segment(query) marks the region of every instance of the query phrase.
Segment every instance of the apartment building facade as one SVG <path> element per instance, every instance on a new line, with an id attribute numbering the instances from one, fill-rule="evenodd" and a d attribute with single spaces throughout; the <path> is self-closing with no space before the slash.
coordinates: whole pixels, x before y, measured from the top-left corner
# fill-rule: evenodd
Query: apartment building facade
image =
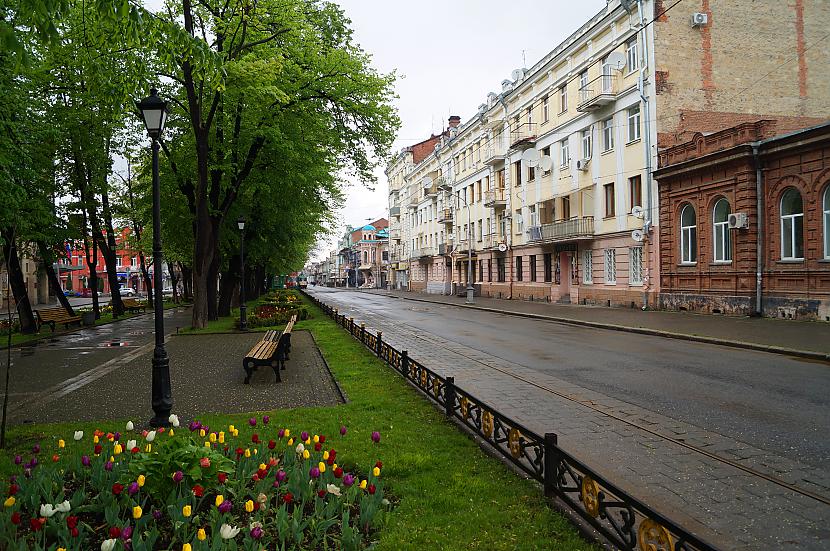
<path id="1" fill-rule="evenodd" d="M 481 295 L 507 298 L 638 307 L 657 306 L 660 288 L 660 225 L 658 191 L 651 172 L 657 167 L 658 149 L 680 143 L 696 132 L 713 132 L 768 113 L 783 123 L 808 125 L 824 119 L 830 110 L 830 90 L 808 46 L 820 38 L 820 22 L 828 18 L 819 1 L 803 0 L 795 5 L 741 1 L 724 5 L 701 0 L 666 5 L 663 1 L 609 1 L 606 7 L 529 69 L 518 69 L 502 82 L 500 91 L 489 93 L 474 117 L 463 124 L 454 116 L 447 131 L 421 160 L 405 150 L 389 165 L 390 211 L 398 287 L 434 293 L 462 293 L 469 280 Z M 777 88 L 769 93 L 748 86 L 780 66 L 783 52 L 799 62 L 786 65 L 773 79 Z M 785 39 L 770 40 L 758 32 L 773 22 L 793 27 Z M 753 65 L 742 64 L 733 53 L 763 41 L 751 54 Z"/>

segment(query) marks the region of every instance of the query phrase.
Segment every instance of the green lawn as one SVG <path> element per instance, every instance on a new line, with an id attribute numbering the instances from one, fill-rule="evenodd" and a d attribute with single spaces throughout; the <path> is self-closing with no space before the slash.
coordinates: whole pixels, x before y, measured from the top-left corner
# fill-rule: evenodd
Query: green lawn
<path id="1" fill-rule="evenodd" d="M 402 379 L 315 307 L 306 304 L 314 318 L 297 323 L 296 329 L 307 329 L 312 332 L 349 402 L 341 406 L 270 411 L 271 423 L 267 432 L 260 424 L 256 432 L 270 436 L 281 427 L 290 428 L 295 435 L 303 430 L 328 435 L 327 445 L 334 446 L 348 467 L 371 465 L 381 459 L 387 491 L 394 495 L 397 506 L 389 517 L 388 525 L 380 531 L 376 549 L 408 549 L 559 549 L 563 550 L 596 549 L 593 544 L 585 542 L 569 522 L 545 503 L 539 486 L 513 473 L 497 460 L 484 453 L 473 440 L 450 423 Z M 124 420 L 113 423 L 46 425 L 11 428 L 9 439 L 12 447 L 0 457 L 0 475 L 12 473 L 11 459 L 15 453 L 26 451 L 39 439 L 48 454 L 57 438 L 64 437 L 71 446 L 71 431 L 82 429 L 89 432 L 99 426 L 102 430 L 122 428 Z M 236 424 L 244 441 L 253 431 L 247 424 L 248 415 L 210 416 L 199 419 L 212 426 Z M 232 320 L 220 320 L 207 327 L 206 332 L 230 325 Z M 380 444 L 372 444 L 370 436 L 374 430 L 381 432 Z M 338 431 L 342 424 L 349 428 L 346 437 L 341 439 Z"/>

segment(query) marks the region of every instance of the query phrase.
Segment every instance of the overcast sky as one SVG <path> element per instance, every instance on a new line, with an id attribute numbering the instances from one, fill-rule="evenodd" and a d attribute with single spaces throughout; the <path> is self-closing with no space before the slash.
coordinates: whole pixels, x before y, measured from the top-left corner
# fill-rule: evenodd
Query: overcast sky
<path id="1" fill-rule="evenodd" d="M 420 141 L 443 129 L 450 114 L 461 116 L 463 123 L 473 116 L 490 91 L 499 92 L 502 80 L 509 77 L 513 69 L 531 66 L 605 6 L 607 0 L 512 0 L 423 0 L 419 2 L 364 0 L 336 0 L 351 20 L 357 42 L 372 56 L 375 68 L 384 73 L 396 70 L 398 74 L 396 106 L 402 123 L 393 151 Z M 373 192 L 356 182 L 351 181 L 345 206 L 338 214 L 339 224 L 337 234 L 342 234 L 347 223 L 356 226 L 366 223 L 366 219 L 385 216 L 388 203 L 385 177 L 381 168 L 377 173 L 378 184 Z M 312 256 L 316 261 L 322 258 L 336 245 L 337 235 L 319 244 Z"/>

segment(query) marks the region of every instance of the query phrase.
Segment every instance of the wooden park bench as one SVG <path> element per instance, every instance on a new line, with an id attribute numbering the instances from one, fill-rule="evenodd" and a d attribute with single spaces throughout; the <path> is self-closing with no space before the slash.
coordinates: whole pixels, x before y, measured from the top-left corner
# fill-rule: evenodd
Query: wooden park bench
<path id="1" fill-rule="evenodd" d="M 141 303 L 133 298 L 122 298 L 122 303 L 125 309 L 132 312 L 138 312 L 140 309 L 146 312 L 147 306 L 147 302 Z"/>
<path id="2" fill-rule="evenodd" d="M 270 366 L 276 375 L 276 382 L 281 382 L 281 370 L 285 369 L 285 361 L 289 359 L 291 332 L 297 316 L 292 316 L 283 331 L 270 330 L 266 332 L 262 339 L 256 343 L 243 359 L 243 367 L 246 373 L 244 383 L 248 385 L 253 373 L 259 366 Z"/>
<path id="3" fill-rule="evenodd" d="M 39 331 L 43 324 L 49 324 L 53 333 L 54 332 L 57 324 L 63 324 L 67 329 L 71 323 L 81 324 L 81 316 L 75 315 L 70 315 L 68 311 L 61 307 L 56 308 L 42 309 L 35 310 L 38 323 L 38 329 Z"/>

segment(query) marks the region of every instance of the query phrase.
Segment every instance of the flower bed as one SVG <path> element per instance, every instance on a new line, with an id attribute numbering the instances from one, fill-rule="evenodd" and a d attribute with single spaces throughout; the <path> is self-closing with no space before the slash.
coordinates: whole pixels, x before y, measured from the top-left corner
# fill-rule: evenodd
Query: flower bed
<path id="1" fill-rule="evenodd" d="M 14 459 L 22 471 L 10 479 L 0 519 L 0 549 L 131 550 L 173 549 L 187 551 L 230 549 L 361 549 L 391 508 L 384 494 L 379 461 L 364 478 L 337 464 L 337 451 L 324 435 L 294 434 L 288 429 L 270 428 L 268 415 L 259 420 L 250 418 L 250 426 L 262 428 L 247 442 L 239 441 L 239 430 L 232 425 L 221 431 L 193 422 L 185 428 L 134 433 L 131 422 L 124 433 L 97 431 L 90 437 L 77 430 L 67 446 L 64 440 L 57 441 L 52 455 L 36 444 L 28 461 L 19 456 Z M 171 416 L 173 427 L 178 427 L 177 417 Z M 346 437 L 345 426 L 336 439 Z M 379 434 L 373 433 L 372 442 L 379 442 Z"/>

